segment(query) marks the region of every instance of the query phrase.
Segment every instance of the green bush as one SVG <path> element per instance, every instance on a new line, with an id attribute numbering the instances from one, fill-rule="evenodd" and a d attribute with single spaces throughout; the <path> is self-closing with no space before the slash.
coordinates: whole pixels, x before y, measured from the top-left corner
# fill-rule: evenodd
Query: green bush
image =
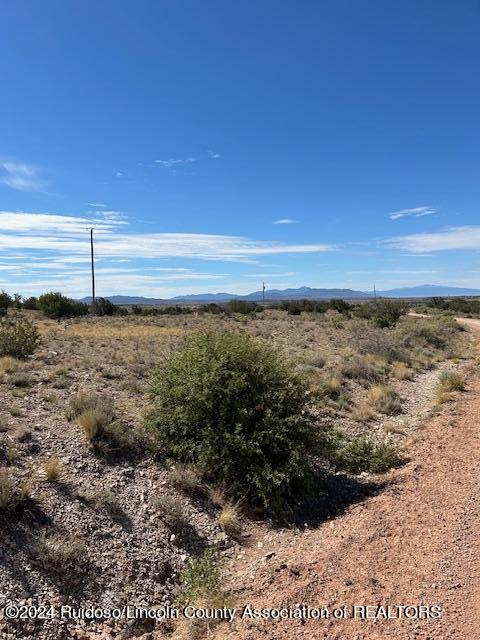
<path id="1" fill-rule="evenodd" d="M 39 334 L 36 328 L 28 319 L 22 318 L 6 319 L 0 320 L 0 356 L 11 356 L 21 358 L 33 354 L 39 342 L 40 338 Z"/>
<path id="2" fill-rule="evenodd" d="M 73 317 L 85 315 L 88 313 L 88 305 L 84 303 L 74 300 L 63 295 L 59 292 L 49 292 L 38 297 L 38 308 L 48 317 L 52 318 Z"/>
<path id="3" fill-rule="evenodd" d="M 13 298 L 6 292 L 2 289 L 0 293 L 0 312 L 2 312 L 0 315 L 4 315 L 12 304 L 13 302 Z"/>
<path id="4" fill-rule="evenodd" d="M 116 305 L 106 298 L 101 297 L 95 299 L 95 301 L 92 305 L 92 310 L 95 315 L 102 316 L 111 316 L 115 314 L 117 309 Z"/>
<path id="5" fill-rule="evenodd" d="M 207 598 L 219 594 L 221 583 L 222 573 L 215 554 L 212 549 L 207 549 L 200 557 L 190 559 L 188 566 L 181 576 L 183 585 L 183 590 L 179 600 L 181 604 L 197 602 L 203 598 Z"/>
<path id="6" fill-rule="evenodd" d="M 355 309 L 355 314 L 359 317 L 370 319 L 375 325 L 381 328 L 386 328 L 394 326 L 402 316 L 408 313 L 409 305 L 402 301 L 389 299 L 379 299 L 372 302 L 357 305 Z"/>
<path id="7" fill-rule="evenodd" d="M 337 431 L 333 430 L 328 435 L 328 441 L 325 447 L 326 455 L 329 462 L 338 470 L 345 471 L 352 474 L 358 474 L 366 471 L 373 473 L 383 473 L 391 468 L 399 466 L 403 461 L 394 445 L 384 443 L 376 444 L 370 439 L 364 436 L 359 436 L 349 440 L 342 434 Z"/>
<path id="8" fill-rule="evenodd" d="M 183 349 L 170 357 L 155 373 L 151 386 L 152 406 L 147 419 L 147 426 L 153 433 L 160 447 L 176 459 L 193 462 L 212 480 L 227 485 L 234 494 L 249 501 L 277 506 L 290 495 L 296 482 L 306 478 L 307 470 L 306 455 L 311 436 L 311 419 L 307 409 L 307 398 L 305 387 L 289 366 L 267 345 L 257 341 L 245 334 L 220 330 L 211 330 L 191 336 Z"/>
<path id="9" fill-rule="evenodd" d="M 33 296 L 31 296 L 23 301 L 22 305 L 24 309 L 35 310 L 39 309 L 38 308 L 38 298 Z"/>
<path id="10" fill-rule="evenodd" d="M 226 305 L 227 312 L 232 313 L 249 314 L 263 311 L 263 307 L 255 302 L 248 301 L 242 300 L 230 300 Z"/>

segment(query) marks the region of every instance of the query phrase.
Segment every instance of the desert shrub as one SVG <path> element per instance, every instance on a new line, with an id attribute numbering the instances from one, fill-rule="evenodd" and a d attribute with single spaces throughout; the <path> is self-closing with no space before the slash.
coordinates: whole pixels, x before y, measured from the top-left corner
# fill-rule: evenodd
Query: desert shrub
<path id="1" fill-rule="evenodd" d="M 102 424 L 106 424 L 112 421 L 114 417 L 114 404 L 112 398 L 103 394 L 89 393 L 83 391 L 79 391 L 70 397 L 66 410 L 66 416 L 68 420 L 76 419 L 82 414 L 88 411 L 96 411 L 101 417 Z"/>
<path id="2" fill-rule="evenodd" d="M 4 315 L 12 304 L 13 300 L 12 296 L 2 289 L 0 293 L 0 315 Z"/>
<path id="3" fill-rule="evenodd" d="M 411 369 L 407 367 L 407 365 L 403 362 L 393 362 L 392 365 L 391 370 L 393 377 L 399 380 L 412 380 L 412 373 Z"/>
<path id="4" fill-rule="evenodd" d="M 460 374 L 455 372 L 445 372 L 440 376 L 439 385 L 444 392 L 461 391 L 465 390 L 465 381 L 464 377 Z"/>
<path id="5" fill-rule="evenodd" d="M 202 598 L 207 598 L 219 593 L 221 584 L 221 570 L 216 556 L 213 550 L 207 549 L 200 557 L 191 559 L 186 570 L 182 573 L 181 578 L 183 584 L 183 588 L 180 601 L 185 604 L 191 602 L 195 602 Z"/>
<path id="6" fill-rule="evenodd" d="M 308 375 L 308 372 L 304 372 L 304 376 L 309 380 L 309 394 L 315 398 L 326 398 L 335 399 L 339 396 L 342 386 L 342 381 L 339 376 L 332 373 L 328 373 L 312 375 Z"/>
<path id="7" fill-rule="evenodd" d="M 223 483 L 232 488 L 232 492 L 253 502 L 261 502 L 265 505 L 276 503 L 287 496 L 295 483 L 306 476 L 306 454 L 312 433 L 305 388 L 290 366 L 269 346 L 257 341 L 245 334 L 220 330 L 212 330 L 191 335 L 182 350 L 174 354 L 155 372 L 151 386 L 152 407 L 147 418 L 147 425 L 162 448 L 174 458 L 195 463 L 215 482 Z"/>
<path id="8" fill-rule="evenodd" d="M 225 306 L 227 312 L 232 313 L 249 314 L 262 311 L 264 309 L 255 302 L 248 301 L 242 300 L 230 300 Z"/>
<path id="9" fill-rule="evenodd" d="M 30 387 L 33 383 L 33 377 L 26 372 L 22 371 L 18 371 L 11 374 L 8 381 L 12 386 L 22 388 Z"/>
<path id="10" fill-rule="evenodd" d="M 220 526 L 227 535 L 234 536 L 238 535 L 240 533 L 242 526 L 238 506 L 235 504 L 229 503 L 224 505 L 218 516 L 218 522 Z"/>
<path id="11" fill-rule="evenodd" d="M 66 410 L 66 416 L 68 420 L 76 419 L 79 425 L 81 426 L 89 440 L 94 440 L 101 431 L 107 427 L 113 420 L 115 415 L 113 401 L 110 397 L 102 394 L 88 393 L 80 391 L 70 397 Z"/>
<path id="12" fill-rule="evenodd" d="M 52 318 L 73 317 L 85 315 L 88 313 L 88 305 L 65 296 L 58 292 L 50 292 L 41 295 L 38 299 L 38 308 L 45 316 Z"/>
<path id="13" fill-rule="evenodd" d="M 199 311 L 204 313 L 208 313 L 216 315 L 220 315 L 225 313 L 225 309 L 219 305 L 215 303 L 209 303 L 202 305 L 199 307 Z"/>
<path id="14" fill-rule="evenodd" d="M 357 380 L 363 383 L 367 382 L 368 383 L 377 382 L 383 377 L 383 372 L 380 367 L 375 366 L 369 362 L 365 357 L 359 356 L 354 356 L 342 364 L 341 369 L 341 373 L 348 378 Z"/>
<path id="15" fill-rule="evenodd" d="M 408 350 L 405 347 L 404 342 L 401 338 L 391 330 L 374 326 L 364 320 L 359 319 L 352 321 L 351 325 L 352 335 L 352 347 L 358 351 L 361 355 L 374 355 L 384 358 L 387 362 L 398 361 L 403 361 L 408 362 L 409 358 Z"/>
<path id="16" fill-rule="evenodd" d="M 368 390 L 368 400 L 375 409 L 381 413 L 388 415 L 392 415 L 400 412 L 402 407 L 399 395 L 391 388 L 385 385 L 375 385 Z"/>
<path id="17" fill-rule="evenodd" d="M 38 310 L 38 298 L 33 296 L 31 296 L 23 301 L 22 306 L 24 309 L 33 310 Z"/>
<path id="18" fill-rule="evenodd" d="M 30 484 L 26 481 L 20 480 L 7 469 L 0 469 L 0 514 L 9 512 L 14 510 L 23 504 L 30 497 Z"/>
<path id="19" fill-rule="evenodd" d="M 332 430 L 328 436 L 329 441 L 326 449 L 328 452 L 327 460 L 338 470 L 342 470 L 352 474 L 358 474 L 367 471 L 373 473 L 382 473 L 401 464 L 402 460 L 397 449 L 393 444 L 383 443 L 376 443 L 370 438 L 363 436 L 359 436 L 349 439 L 338 431 Z"/>
<path id="20" fill-rule="evenodd" d="M 394 331 L 395 334 L 405 347 L 411 349 L 415 347 L 428 347 L 441 350 L 452 346 L 458 339 L 460 334 L 464 329 L 453 318 L 446 316 L 433 316 L 429 318 L 409 317 L 403 318 Z"/>
<path id="21" fill-rule="evenodd" d="M 92 310 L 95 315 L 102 316 L 111 316 L 115 314 L 117 309 L 116 305 L 106 298 L 101 297 L 95 299 L 95 301 L 92 305 Z"/>
<path id="22" fill-rule="evenodd" d="M 176 533 L 180 532 L 186 525 L 185 513 L 182 502 L 178 496 L 173 496 L 166 493 L 155 498 L 153 502 L 153 506 L 159 513 L 166 526 Z"/>
<path id="23" fill-rule="evenodd" d="M 18 371 L 21 365 L 20 361 L 10 356 L 4 356 L 0 358 L 0 372 L 5 373 L 12 373 Z"/>
<path id="24" fill-rule="evenodd" d="M 351 418 L 357 422 L 366 423 L 370 421 L 374 416 L 374 412 L 370 406 L 366 403 L 362 403 L 355 406 L 352 410 L 351 414 Z"/>
<path id="25" fill-rule="evenodd" d="M 0 320 L 0 356 L 12 356 L 20 358 L 33 354 L 38 345 L 40 338 L 39 334 L 36 328 L 28 319 L 22 318 L 4 319 Z"/>
<path id="26" fill-rule="evenodd" d="M 377 326 L 381 328 L 386 328 L 391 327 L 397 323 L 399 319 L 407 313 L 409 309 L 409 305 L 406 303 L 399 300 L 385 299 L 378 299 L 378 300 L 358 306 L 357 313 L 363 317 L 370 319 Z"/>
<path id="27" fill-rule="evenodd" d="M 476 299 L 453 298 L 453 299 L 446 300 L 440 297 L 434 297 L 429 302 L 427 306 L 444 311 L 448 311 L 461 314 L 462 315 L 476 315 L 480 314 L 480 300 Z"/>
<path id="28" fill-rule="evenodd" d="M 171 485 L 176 488 L 187 493 L 194 492 L 200 486 L 200 478 L 196 469 L 186 465 L 178 464 L 171 471 L 169 479 Z"/>
<path id="29" fill-rule="evenodd" d="M 382 444 L 376 445 L 371 441 L 363 437 L 359 437 L 342 446 L 337 453 L 337 467 L 342 469 L 350 473 L 360 473 L 364 471 L 368 471 L 372 473 L 383 473 L 391 468 L 399 465 L 401 459 L 396 448 L 392 445 Z"/>
<path id="30" fill-rule="evenodd" d="M 32 559 L 45 570 L 61 574 L 65 574 L 76 570 L 84 563 L 86 554 L 86 546 L 82 539 L 74 535 L 68 535 L 57 533 L 50 534 L 42 532 L 32 548 Z"/>

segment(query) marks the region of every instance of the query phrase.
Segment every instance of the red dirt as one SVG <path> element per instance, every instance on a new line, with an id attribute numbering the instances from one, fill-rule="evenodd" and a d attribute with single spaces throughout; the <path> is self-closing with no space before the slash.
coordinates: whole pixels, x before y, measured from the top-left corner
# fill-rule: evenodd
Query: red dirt
<path id="1" fill-rule="evenodd" d="M 458 394 L 456 402 L 447 406 L 418 433 L 421 437 L 410 451 L 411 459 L 407 465 L 387 475 L 388 486 L 377 495 L 347 508 L 345 513 L 301 534 L 290 530 L 273 533 L 264 547 L 247 549 L 245 557 L 234 562 L 232 587 L 237 607 L 250 603 L 256 607 L 277 607 L 304 604 L 311 607 L 354 605 L 400 605 L 437 604 L 442 606 L 442 616 L 436 620 L 332 620 L 241 621 L 237 619 L 230 627 L 224 622 L 214 630 L 214 637 L 243 640 L 265 640 L 327 638 L 331 640 L 379 640 L 388 638 L 434 640 L 478 640 L 480 636 L 480 473 L 480 382 L 471 364 L 467 393 Z M 480 320 L 466 320 L 477 340 L 477 351 L 480 338 Z"/>

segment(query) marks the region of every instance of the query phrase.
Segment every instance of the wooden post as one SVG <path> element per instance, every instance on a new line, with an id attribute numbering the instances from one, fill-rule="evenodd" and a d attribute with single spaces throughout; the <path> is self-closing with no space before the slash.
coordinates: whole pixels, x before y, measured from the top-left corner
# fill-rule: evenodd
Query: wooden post
<path id="1" fill-rule="evenodd" d="M 91 228 L 90 231 L 90 236 L 91 258 L 91 270 L 92 292 L 92 308 L 95 304 L 95 284 L 94 263 L 94 259 L 93 236 L 93 228 Z"/>
<path id="2" fill-rule="evenodd" d="M 262 285 L 262 301 L 263 307 L 265 304 L 265 282 L 263 282 Z"/>

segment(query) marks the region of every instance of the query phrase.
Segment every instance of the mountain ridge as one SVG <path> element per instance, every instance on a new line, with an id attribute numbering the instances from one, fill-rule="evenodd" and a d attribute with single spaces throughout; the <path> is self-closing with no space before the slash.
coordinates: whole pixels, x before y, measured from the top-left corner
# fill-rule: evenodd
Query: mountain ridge
<path id="1" fill-rule="evenodd" d="M 314 299 L 330 299 L 341 298 L 351 300 L 365 300 L 372 299 L 375 295 L 383 297 L 402 298 L 448 297 L 465 296 L 480 296 L 480 289 L 475 289 L 426 284 L 416 286 L 399 288 L 374 292 L 366 292 L 350 289 L 330 288 L 317 288 L 305 287 L 281 289 L 271 289 L 265 291 L 265 300 L 269 302 L 287 300 Z M 135 304 L 153 305 L 164 304 L 193 303 L 224 302 L 231 300 L 262 301 L 263 297 L 262 291 L 255 291 L 249 294 L 241 295 L 231 294 L 226 292 L 199 294 L 193 294 L 162 299 L 138 296 L 108 295 L 104 297 L 116 304 L 122 305 Z M 91 303 L 91 296 L 80 299 L 84 302 Z"/>

